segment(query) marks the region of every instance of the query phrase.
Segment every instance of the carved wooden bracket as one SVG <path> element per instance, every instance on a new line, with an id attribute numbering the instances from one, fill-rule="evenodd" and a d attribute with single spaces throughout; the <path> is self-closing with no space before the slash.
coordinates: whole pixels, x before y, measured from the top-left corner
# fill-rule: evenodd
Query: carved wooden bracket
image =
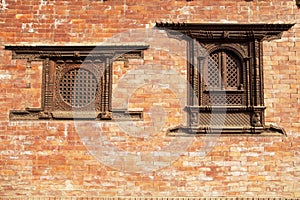
<path id="1" fill-rule="evenodd" d="M 143 59 L 143 51 L 148 48 L 148 45 L 109 45 L 105 46 L 6 46 L 6 50 L 11 50 L 13 59 L 27 59 L 28 62 L 35 61 L 43 61 L 42 94 L 42 104 L 40 108 L 27 108 L 24 110 L 14 110 L 10 111 L 10 120 L 44 120 L 67 119 L 79 119 L 110 120 L 114 119 L 121 120 L 138 120 L 142 119 L 142 112 L 132 112 L 124 110 L 113 110 L 111 105 L 112 91 L 112 62 L 118 60 L 139 59 Z"/>
<path id="2" fill-rule="evenodd" d="M 168 23 L 156 23 L 157 28 L 166 30 L 169 36 L 181 40 L 186 40 L 188 44 L 187 52 L 188 80 L 191 86 L 188 91 L 188 104 L 186 108 L 188 115 L 188 127 L 177 127 L 171 130 L 171 132 L 187 131 L 190 133 L 248 133 L 255 134 L 277 129 L 275 130 L 279 133 L 284 134 L 283 130 L 279 128 L 270 128 L 265 126 L 264 112 L 265 108 L 264 104 L 263 77 L 263 62 L 262 45 L 263 41 L 268 41 L 281 38 L 283 32 L 291 28 L 295 24 L 218 24 Z"/>

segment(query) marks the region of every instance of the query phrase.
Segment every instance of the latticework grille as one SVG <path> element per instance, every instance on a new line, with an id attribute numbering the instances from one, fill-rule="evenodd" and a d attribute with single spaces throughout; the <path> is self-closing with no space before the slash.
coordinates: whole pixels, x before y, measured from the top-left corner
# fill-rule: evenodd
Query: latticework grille
<path id="1" fill-rule="evenodd" d="M 234 56 L 228 53 L 226 53 L 226 87 L 238 87 L 239 82 L 238 77 L 239 73 L 238 69 L 239 67 L 239 63 L 238 59 Z"/>
<path id="2" fill-rule="evenodd" d="M 208 61 L 208 67 L 207 71 L 208 79 L 208 87 L 220 87 L 221 79 L 221 73 L 219 63 L 219 54 L 217 53 L 212 53 L 209 58 Z"/>
<path id="3" fill-rule="evenodd" d="M 218 51 L 211 53 L 209 59 L 208 58 L 207 75 L 207 84 L 209 88 L 220 88 L 222 83 L 223 84 L 225 88 L 237 88 L 239 85 L 239 79 L 240 73 L 239 71 L 241 66 L 239 59 L 232 53 L 228 51 Z M 222 79 L 222 75 L 224 76 Z"/>
<path id="4" fill-rule="evenodd" d="M 234 126 L 249 126 L 250 124 L 250 115 L 246 113 L 226 113 L 226 111 L 223 112 L 225 113 L 200 113 L 199 120 L 200 127 L 201 126 L 211 126 L 209 127 L 215 126 L 219 127 Z"/>
<path id="5" fill-rule="evenodd" d="M 235 53 L 225 50 L 219 50 L 211 53 L 208 59 L 207 72 L 207 81 L 206 83 L 208 91 L 205 91 L 208 93 L 203 94 L 203 102 L 202 100 L 203 105 L 211 106 L 216 105 L 242 105 L 244 101 L 243 100 L 244 97 L 241 91 L 239 91 L 241 75 L 241 62 Z"/>
<path id="6" fill-rule="evenodd" d="M 97 87 L 98 83 L 97 79 L 93 73 L 85 69 L 73 69 L 64 74 L 64 75 L 60 81 L 59 87 L 59 91 L 62 98 L 64 102 L 65 102 L 73 107 L 81 107 L 85 106 L 93 101 L 97 92 Z"/>
<path id="7" fill-rule="evenodd" d="M 212 93 L 213 94 L 204 94 L 203 97 L 203 101 L 204 105 L 212 106 L 227 105 L 242 105 L 243 101 L 243 95 L 241 94 L 228 94 L 224 93 L 220 94 L 216 94 Z"/>

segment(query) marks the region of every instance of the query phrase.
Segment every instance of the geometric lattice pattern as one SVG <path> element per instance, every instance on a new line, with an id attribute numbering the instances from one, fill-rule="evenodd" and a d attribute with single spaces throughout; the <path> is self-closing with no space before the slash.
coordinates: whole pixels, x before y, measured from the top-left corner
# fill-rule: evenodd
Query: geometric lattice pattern
<path id="1" fill-rule="evenodd" d="M 224 111 L 224 113 L 213 113 L 213 111 L 210 113 L 199 113 L 199 125 L 202 126 L 215 126 L 219 127 L 234 126 L 249 126 L 250 122 L 250 115 L 247 113 L 232 113 Z"/>
<path id="2" fill-rule="evenodd" d="M 59 90 L 61 96 L 65 103 L 69 104 L 73 107 L 81 107 L 85 106 L 93 101 L 97 92 L 97 88 L 98 84 L 97 79 L 93 73 L 85 69 L 81 69 L 77 68 L 71 70 L 64 74 L 64 75 L 60 81 Z"/>
<path id="3" fill-rule="evenodd" d="M 203 104 L 208 106 L 219 105 L 242 105 L 243 101 L 243 97 L 240 91 L 236 93 L 231 93 L 238 90 L 240 83 L 241 67 L 241 63 L 239 59 L 233 52 L 225 50 L 218 51 L 212 52 L 209 57 L 208 61 L 207 72 L 208 77 L 207 78 L 207 83 L 209 91 L 214 91 L 211 89 L 217 89 L 219 90 L 224 89 L 222 93 L 217 93 L 213 92 L 207 93 L 203 95 Z M 226 92 L 228 90 L 233 91 L 230 93 Z"/>
<path id="4" fill-rule="evenodd" d="M 207 83 L 209 88 L 221 88 L 221 84 L 224 84 L 225 89 L 226 88 L 230 87 L 231 88 L 237 88 L 239 85 L 240 71 L 241 65 L 239 59 L 233 54 L 228 51 L 217 51 L 212 53 L 211 53 L 209 58 L 208 61 L 208 83 Z M 226 74 L 225 77 L 222 77 L 223 74 Z M 224 83 L 221 83 L 223 79 Z"/>
<path id="5" fill-rule="evenodd" d="M 238 59 L 234 56 L 233 55 L 226 52 L 225 51 L 226 55 L 226 87 L 238 87 L 239 81 L 239 69 L 237 68 L 240 68 Z"/>
<path id="6" fill-rule="evenodd" d="M 211 88 L 219 88 L 221 85 L 221 70 L 219 64 L 220 63 L 219 54 L 217 53 L 212 53 L 209 58 L 208 61 L 208 73 L 207 71 L 208 77 L 208 87 Z"/>
<path id="7" fill-rule="evenodd" d="M 235 105 L 242 105 L 243 103 L 243 99 L 244 95 L 240 94 L 227 94 L 225 92 L 221 94 L 212 93 L 212 92 L 209 94 L 204 94 L 203 97 L 203 104 L 209 106 L 218 106 L 222 105 L 226 106 Z"/>

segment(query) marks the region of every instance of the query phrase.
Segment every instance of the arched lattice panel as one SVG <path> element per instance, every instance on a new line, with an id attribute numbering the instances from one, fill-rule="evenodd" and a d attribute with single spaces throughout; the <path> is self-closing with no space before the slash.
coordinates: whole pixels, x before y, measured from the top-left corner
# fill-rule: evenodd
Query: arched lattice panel
<path id="1" fill-rule="evenodd" d="M 243 100 L 244 95 L 242 90 L 244 85 L 242 81 L 242 63 L 238 56 L 232 51 L 224 49 L 214 51 L 209 55 L 207 64 L 206 69 L 206 89 L 203 100 L 205 106 L 222 105 L 242 105 L 245 100 Z"/>

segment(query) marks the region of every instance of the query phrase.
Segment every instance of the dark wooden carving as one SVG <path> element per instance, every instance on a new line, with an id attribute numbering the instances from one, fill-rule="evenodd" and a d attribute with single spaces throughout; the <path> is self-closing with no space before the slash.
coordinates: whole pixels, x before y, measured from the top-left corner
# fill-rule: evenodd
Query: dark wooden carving
<path id="1" fill-rule="evenodd" d="M 125 61 L 129 59 L 143 57 L 143 50 L 148 49 L 147 45 L 121 45 L 119 46 L 33 46 L 6 46 L 6 50 L 12 50 L 13 59 L 26 59 L 30 62 L 36 60 L 43 61 L 42 103 L 41 108 L 27 108 L 24 110 L 14 110 L 10 111 L 10 120 L 38 120 L 71 119 L 77 119 L 112 120 L 110 119 L 124 120 L 128 119 L 133 120 L 138 120 L 142 119 L 142 112 L 131 112 L 124 110 L 120 110 L 114 111 L 111 106 L 112 90 L 112 62 L 116 60 L 121 60 Z"/>
<path id="2" fill-rule="evenodd" d="M 156 23 L 157 28 L 166 30 L 170 37 L 187 40 L 188 44 L 187 52 L 188 68 L 188 80 L 191 86 L 188 92 L 189 99 L 186 109 L 188 116 L 188 127 L 177 127 L 170 132 L 188 131 L 190 133 L 255 133 L 260 133 L 269 131 L 270 127 L 266 127 L 264 123 L 264 112 L 265 108 L 264 104 L 263 79 L 263 65 L 262 42 L 281 38 L 282 33 L 292 27 L 294 24 L 213 24 L 165 23 Z M 210 67 L 210 63 L 217 63 L 218 68 L 221 73 L 217 75 L 216 68 Z M 283 129 L 276 129 L 277 132 L 284 133 Z M 271 127 L 272 131 L 274 131 L 275 127 Z"/>

